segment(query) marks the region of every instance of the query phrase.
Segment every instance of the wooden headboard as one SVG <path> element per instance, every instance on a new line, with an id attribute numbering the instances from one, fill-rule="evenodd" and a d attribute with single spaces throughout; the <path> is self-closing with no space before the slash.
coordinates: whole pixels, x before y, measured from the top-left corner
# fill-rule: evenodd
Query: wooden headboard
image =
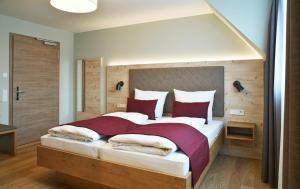
<path id="1" fill-rule="evenodd" d="M 169 68 L 129 69 L 129 88 L 130 96 L 133 97 L 134 95 L 134 89 L 137 88 L 142 90 L 165 91 L 169 91 L 164 108 L 164 113 L 172 113 L 172 107 L 174 96 L 173 89 L 183 90 L 188 91 L 199 91 L 216 90 L 213 109 L 213 115 L 219 117 L 224 117 L 224 66 L 211 66 L 209 67 L 198 67 L 190 68 L 192 67 Z"/>

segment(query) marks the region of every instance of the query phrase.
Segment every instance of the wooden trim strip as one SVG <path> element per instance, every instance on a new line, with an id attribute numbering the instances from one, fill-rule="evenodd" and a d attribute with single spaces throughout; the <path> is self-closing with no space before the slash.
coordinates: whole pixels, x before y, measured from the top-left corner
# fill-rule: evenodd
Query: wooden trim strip
<path id="1" fill-rule="evenodd" d="M 17 35 L 13 33 L 9 33 L 9 46 L 10 44 L 9 51 L 9 95 L 8 93 L 9 99 L 9 125 L 13 126 L 13 102 L 12 95 L 14 91 L 13 90 L 13 58 L 14 44 L 13 46 L 14 35 Z"/>

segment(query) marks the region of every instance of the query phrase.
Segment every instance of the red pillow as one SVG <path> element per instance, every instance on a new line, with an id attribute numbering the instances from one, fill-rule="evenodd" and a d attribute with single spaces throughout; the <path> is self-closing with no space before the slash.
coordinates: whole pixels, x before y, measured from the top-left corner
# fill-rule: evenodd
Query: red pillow
<path id="1" fill-rule="evenodd" d="M 207 119 L 208 115 L 208 110 L 209 102 L 197 102 L 189 103 L 174 101 L 173 104 L 173 111 L 172 116 L 175 117 L 190 117 L 203 118 L 207 121 L 205 122 L 206 124 L 208 123 Z"/>
<path id="2" fill-rule="evenodd" d="M 158 100 L 139 100 L 128 98 L 127 101 L 127 112 L 134 112 L 141 113 L 147 115 L 149 119 L 155 120 L 155 111 L 156 105 Z"/>

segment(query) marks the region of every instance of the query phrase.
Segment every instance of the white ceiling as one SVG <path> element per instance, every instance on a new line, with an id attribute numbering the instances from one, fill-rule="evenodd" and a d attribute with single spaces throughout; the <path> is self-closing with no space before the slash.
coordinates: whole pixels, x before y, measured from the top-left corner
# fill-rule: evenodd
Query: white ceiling
<path id="1" fill-rule="evenodd" d="M 52 7 L 49 2 L 51 0 L 0 0 L 0 14 L 14 17 L 40 24 L 74 32 L 81 32 L 107 28 L 129 25 L 154 21 L 183 17 L 212 13 L 212 11 L 205 1 L 206 0 L 98 0 L 98 8 L 96 12 L 85 14 L 77 14 L 62 12 Z"/>

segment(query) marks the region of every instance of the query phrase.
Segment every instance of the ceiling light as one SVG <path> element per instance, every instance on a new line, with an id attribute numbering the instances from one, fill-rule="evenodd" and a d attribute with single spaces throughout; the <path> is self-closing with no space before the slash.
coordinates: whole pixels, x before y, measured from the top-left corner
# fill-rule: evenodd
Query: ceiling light
<path id="1" fill-rule="evenodd" d="M 97 0 L 50 0 L 50 4 L 54 7 L 60 10 L 68 12 L 77 13 L 86 13 L 95 11 L 97 8 Z"/>

